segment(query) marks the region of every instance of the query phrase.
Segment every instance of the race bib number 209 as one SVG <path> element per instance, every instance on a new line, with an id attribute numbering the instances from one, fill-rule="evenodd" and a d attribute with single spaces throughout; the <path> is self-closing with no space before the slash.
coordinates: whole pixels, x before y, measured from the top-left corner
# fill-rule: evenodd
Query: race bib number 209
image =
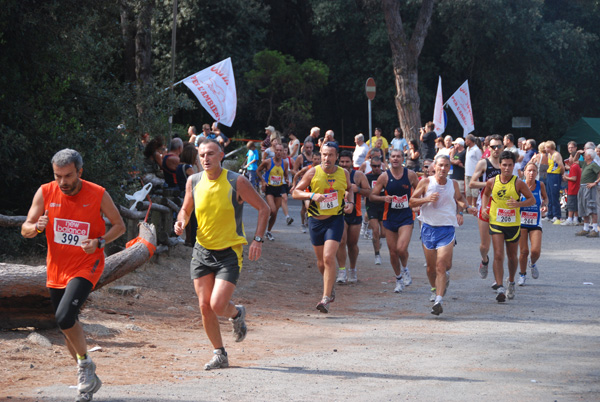
<path id="1" fill-rule="evenodd" d="M 88 239 L 90 228 L 90 223 L 64 219 L 55 218 L 54 223 L 54 242 L 60 244 L 64 245 L 81 246 L 82 242 Z"/>

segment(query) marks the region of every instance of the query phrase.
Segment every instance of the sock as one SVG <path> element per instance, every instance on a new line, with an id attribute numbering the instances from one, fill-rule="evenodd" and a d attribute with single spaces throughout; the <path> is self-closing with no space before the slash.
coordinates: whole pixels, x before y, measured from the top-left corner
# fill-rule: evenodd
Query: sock
<path id="1" fill-rule="evenodd" d="M 442 296 L 438 295 L 437 295 L 435 300 L 435 304 L 440 303 L 441 305 L 442 301 Z"/>
<path id="2" fill-rule="evenodd" d="M 584 223 L 583 230 L 585 231 L 589 231 L 590 228 L 588 223 Z"/>
<path id="3" fill-rule="evenodd" d="M 403 268 L 403 272 L 408 273 L 410 272 L 408 266 L 407 266 Z"/>
<path id="4" fill-rule="evenodd" d="M 380 254 L 380 252 L 375 252 L 375 256 L 379 256 Z"/>
<path id="5" fill-rule="evenodd" d="M 345 267 L 339 267 L 340 272 L 341 271 L 344 271 L 345 269 Z"/>
<path id="6" fill-rule="evenodd" d="M 218 348 L 216 349 L 221 350 L 222 354 L 222 355 L 227 356 L 227 354 L 224 347 L 220 347 L 222 348 Z"/>
<path id="7" fill-rule="evenodd" d="M 597 232 L 598 232 L 598 225 L 597 223 L 593 223 L 592 225 L 592 229 Z"/>
<path id="8" fill-rule="evenodd" d="M 401 274 L 396 276 L 396 280 L 402 280 L 402 272 Z"/>
<path id="9" fill-rule="evenodd" d="M 78 354 L 76 354 L 78 362 L 79 361 L 84 360 L 88 358 L 88 356 L 87 352 L 82 356 Z"/>

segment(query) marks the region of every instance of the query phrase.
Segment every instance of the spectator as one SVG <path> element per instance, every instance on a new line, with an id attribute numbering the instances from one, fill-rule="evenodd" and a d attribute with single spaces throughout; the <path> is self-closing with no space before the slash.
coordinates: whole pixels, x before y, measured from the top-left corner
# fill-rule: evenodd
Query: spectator
<path id="1" fill-rule="evenodd" d="M 548 193 L 548 219 L 552 219 L 552 223 L 556 223 L 556 221 L 560 220 L 561 213 L 560 206 L 560 191 L 562 176 L 565 170 L 565 165 L 563 164 L 563 160 L 556 148 L 554 141 L 546 141 L 546 149 L 548 152 L 548 174 L 545 179 L 548 183 L 546 190 Z"/>
<path id="2" fill-rule="evenodd" d="M 217 122 L 213 122 L 212 128 L 212 132 L 211 133 L 207 138 L 217 140 L 221 146 L 222 150 L 223 150 L 230 144 L 231 140 L 223 133 L 221 131 L 219 127 L 219 123 Z"/>
<path id="3" fill-rule="evenodd" d="M 536 141 L 533 139 L 527 139 L 523 145 L 525 153 L 523 158 L 521 162 L 521 167 L 524 167 L 523 168 L 531 161 L 533 157 L 536 153 Z M 523 170 L 522 168 L 521 171 Z"/>
<path id="4" fill-rule="evenodd" d="M 475 205 L 475 201 L 477 200 L 479 193 L 479 189 L 475 188 L 470 188 L 470 183 L 477 164 L 482 158 L 482 150 L 476 145 L 476 137 L 472 134 L 468 134 L 465 139 L 466 150 L 465 161 L 465 188 L 466 198 L 469 205 Z"/>
<path id="5" fill-rule="evenodd" d="M 409 140 L 409 150 L 407 154 L 406 163 L 406 168 L 410 169 L 416 173 L 421 171 L 420 163 L 419 162 L 420 154 L 418 148 L 418 142 L 414 139 Z"/>
<path id="6" fill-rule="evenodd" d="M 355 136 L 355 142 L 356 146 L 353 155 L 353 167 L 356 171 L 364 162 L 367 156 L 369 149 L 368 145 L 364 141 L 364 136 L 361 132 Z"/>
<path id="7" fill-rule="evenodd" d="M 449 156 L 451 164 L 451 174 L 450 178 L 454 180 L 458 183 L 460 192 L 464 197 L 465 191 L 465 172 L 466 150 L 464 146 L 466 144 L 462 138 L 458 138 L 453 142 L 454 146 L 452 149 Z"/>
<path id="8" fill-rule="evenodd" d="M 586 149 L 583 151 L 578 151 L 578 153 L 583 153 L 584 161 L 580 161 L 579 165 L 582 170 L 580 188 L 578 194 L 578 212 L 580 217 L 583 217 L 584 222 L 584 226 L 582 231 L 576 233 L 577 236 L 584 236 L 596 238 L 599 237 L 598 228 L 597 201 L 597 191 L 596 187 L 600 181 L 600 166 L 593 161 L 596 156 L 594 149 Z"/>
<path id="9" fill-rule="evenodd" d="M 570 166 L 568 175 L 563 173 L 563 178 L 567 183 L 567 219 L 560 225 L 569 226 L 577 225 L 579 223 L 578 216 L 578 193 L 580 188 L 581 176 L 581 169 L 578 162 L 574 161 Z M 576 149 L 576 143 L 575 145 L 575 151 Z"/>
<path id="10" fill-rule="evenodd" d="M 490 157 L 491 153 L 490 145 L 491 136 L 486 136 L 483 142 L 483 146 L 479 148 L 483 149 L 482 150 L 482 159 L 486 159 Z"/>
<path id="11" fill-rule="evenodd" d="M 398 127 L 394 131 L 394 139 L 392 139 L 391 143 L 390 150 L 397 149 L 401 150 L 405 155 L 408 151 L 408 145 L 407 141 L 404 137 L 402 129 Z"/>
<path id="12" fill-rule="evenodd" d="M 440 146 L 436 154 L 436 156 L 441 155 L 445 155 L 450 157 L 450 155 L 452 148 L 453 141 L 452 136 L 448 135 L 444 137 L 443 141 L 440 141 L 442 137 L 439 137 L 438 143 L 440 143 Z"/>
<path id="13" fill-rule="evenodd" d="M 155 137 L 145 146 L 143 154 L 144 154 L 144 172 L 162 176 L 161 170 L 163 149 L 164 149 L 164 145 L 162 137 Z"/>
<path id="14" fill-rule="evenodd" d="M 194 144 L 197 136 L 197 130 L 195 126 L 190 126 L 188 129 L 188 137 L 189 135 L 188 141 L 189 143 Z"/>
<path id="15" fill-rule="evenodd" d="M 421 147 L 422 154 L 424 158 L 433 160 L 435 155 L 435 141 L 437 137 L 435 131 L 435 124 L 430 121 L 424 127 L 420 129 L 420 140 L 422 144 Z"/>
<path id="16" fill-rule="evenodd" d="M 338 144 L 334 138 L 334 134 L 333 130 L 327 130 L 324 137 L 320 139 L 318 139 L 318 146 L 320 147 L 324 144 L 326 144 L 330 142 L 334 142 L 337 146 Z"/>
<path id="17" fill-rule="evenodd" d="M 318 139 L 320 135 L 320 128 L 315 126 L 311 128 L 309 136 L 306 137 L 304 141 L 304 143 L 308 142 L 312 142 L 315 145 L 319 144 L 318 143 Z"/>
<path id="18" fill-rule="evenodd" d="M 288 135 L 289 141 L 288 147 L 289 155 L 295 161 L 300 152 L 300 144 L 299 139 L 298 139 L 293 131 L 290 131 Z"/>
<path id="19" fill-rule="evenodd" d="M 382 136 L 382 132 L 381 128 L 375 128 L 374 131 L 374 137 L 371 138 L 367 143 L 367 145 L 371 148 L 373 148 L 378 140 L 382 140 L 382 144 L 381 148 L 383 152 L 384 156 L 386 155 L 389 147 L 388 140 L 383 137 Z"/>
<path id="20" fill-rule="evenodd" d="M 272 126 L 269 126 L 265 127 L 265 139 L 261 144 L 261 152 L 263 152 L 270 147 L 271 147 L 271 137 L 276 131 L 274 127 Z"/>
<path id="21" fill-rule="evenodd" d="M 202 133 L 196 136 L 195 140 L 194 141 L 194 145 L 198 148 L 200 144 L 202 139 L 205 139 L 209 137 L 211 133 L 211 129 L 209 124 L 203 124 L 202 129 Z"/>
<path id="22" fill-rule="evenodd" d="M 250 182 L 257 192 L 259 191 L 259 183 L 257 173 L 258 163 L 260 159 L 258 150 L 256 148 L 256 143 L 250 140 L 247 144 L 247 149 L 248 149 L 245 166 L 243 167 L 247 170 Z"/>
<path id="23" fill-rule="evenodd" d="M 172 188 L 178 188 L 177 182 L 176 171 L 177 167 L 180 163 L 180 156 L 183 150 L 183 141 L 179 138 L 173 138 L 171 141 L 170 148 L 169 152 L 163 156 L 162 160 L 161 167 L 164 173 L 165 181 L 167 187 Z"/>
<path id="24" fill-rule="evenodd" d="M 381 158 L 384 166 L 386 163 L 386 159 L 384 155 L 383 144 L 383 142 L 381 138 L 375 142 L 375 146 L 371 149 L 369 151 L 367 155 L 367 159 L 371 160 L 371 152 L 374 151 L 379 151 L 379 154 L 383 155 Z"/>

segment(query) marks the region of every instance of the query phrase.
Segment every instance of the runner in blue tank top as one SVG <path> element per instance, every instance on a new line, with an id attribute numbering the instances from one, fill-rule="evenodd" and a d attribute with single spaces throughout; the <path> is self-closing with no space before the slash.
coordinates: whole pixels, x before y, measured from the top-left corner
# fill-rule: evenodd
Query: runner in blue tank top
<path id="1" fill-rule="evenodd" d="M 520 251 L 519 259 L 520 275 L 518 282 L 518 286 L 524 286 L 526 281 L 527 267 L 530 267 L 532 278 L 537 279 L 539 275 L 539 271 L 536 264 L 541 254 L 542 236 L 541 214 L 547 210 L 548 200 L 545 184 L 535 179 L 538 173 L 538 168 L 536 164 L 529 162 L 524 169 L 525 182 L 531 190 L 536 201 L 534 205 L 520 208 L 521 216 L 521 234 L 519 247 Z"/>
<path id="2" fill-rule="evenodd" d="M 390 261 L 396 277 L 396 285 L 394 292 L 399 293 L 403 291 L 405 286 L 411 285 L 412 281 L 408 267 L 408 249 L 414 225 L 414 217 L 409 204 L 410 195 L 418 183 L 417 175 L 412 171 L 402 166 L 404 155 L 400 150 L 392 150 L 390 157 L 390 169 L 379 177 L 371 193 L 370 200 L 376 202 L 384 202 L 384 217 L 383 225 L 385 229 L 387 242 L 390 253 Z M 384 196 L 379 195 L 382 190 L 386 190 Z"/>

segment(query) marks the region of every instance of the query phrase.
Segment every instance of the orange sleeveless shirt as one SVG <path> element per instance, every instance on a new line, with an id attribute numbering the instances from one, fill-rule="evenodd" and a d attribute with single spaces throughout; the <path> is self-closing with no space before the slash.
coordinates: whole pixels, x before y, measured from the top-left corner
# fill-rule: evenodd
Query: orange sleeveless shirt
<path id="1" fill-rule="evenodd" d="M 70 280 L 76 277 L 81 277 L 87 279 L 95 286 L 104 270 L 104 249 L 97 249 L 93 254 L 86 254 L 81 247 L 82 241 L 86 239 L 94 239 L 105 235 L 105 224 L 101 214 L 101 203 L 105 188 L 81 179 L 82 185 L 80 191 L 75 195 L 71 196 L 63 194 L 56 181 L 42 185 L 42 192 L 44 200 L 44 210 L 48 211 L 49 221 L 45 231 L 48 245 L 47 264 L 47 278 L 46 287 L 64 289 Z"/>

